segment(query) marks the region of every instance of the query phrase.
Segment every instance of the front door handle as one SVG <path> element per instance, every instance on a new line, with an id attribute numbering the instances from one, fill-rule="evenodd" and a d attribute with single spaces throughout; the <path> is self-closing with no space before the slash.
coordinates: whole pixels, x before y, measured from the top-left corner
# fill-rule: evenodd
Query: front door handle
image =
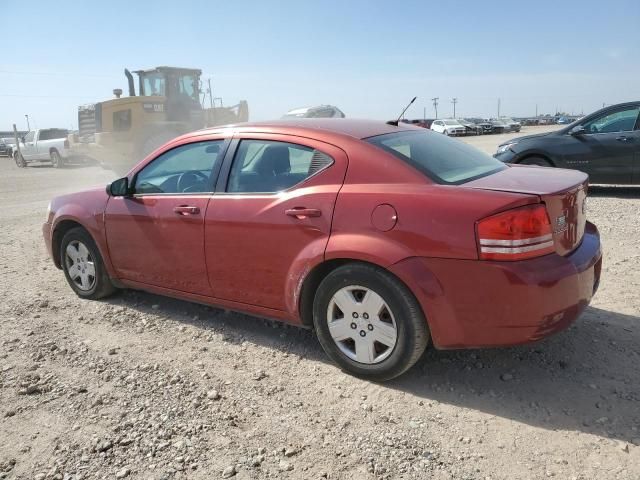
<path id="1" fill-rule="evenodd" d="M 624 136 L 623 136 L 616 137 L 616 140 L 619 141 L 624 142 L 628 141 L 628 137 Z"/>
<path id="2" fill-rule="evenodd" d="M 200 208 L 196 206 L 180 205 L 182 206 L 177 206 L 173 208 L 174 213 L 181 215 L 189 215 L 196 214 L 200 213 Z"/>
<path id="3" fill-rule="evenodd" d="M 321 210 L 312 208 L 297 207 L 295 208 L 285 210 L 286 215 L 295 217 L 299 219 L 310 217 L 317 217 L 321 216 Z"/>

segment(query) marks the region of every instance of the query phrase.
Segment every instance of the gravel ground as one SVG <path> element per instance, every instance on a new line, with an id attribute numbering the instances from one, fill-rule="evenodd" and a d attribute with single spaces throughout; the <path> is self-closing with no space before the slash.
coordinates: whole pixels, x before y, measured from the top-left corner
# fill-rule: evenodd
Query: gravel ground
<path id="1" fill-rule="evenodd" d="M 414 368 L 397 380 L 382 385 L 351 378 L 329 363 L 311 332 L 233 313 L 139 292 L 125 291 L 103 302 L 80 301 L 47 257 L 40 230 L 48 200 L 54 195 L 109 181 L 110 175 L 96 167 L 53 169 L 46 167 L 19 169 L 7 158 L 0 159 L 0 403 L 0 478 L 69 479 L 93 478 L 193 479 L 230 478 L 363 479 L 390 478 L 471 479 L 640 479 L 640 311 L 639 188 L 593 188 L 589 202 L 589 217 L 600 227 L 605 253 L 601 289 L 581 319 L 565 332 L 531 346 L 477 351 L 428 351 Z M 491 152 L 506 135 L 473 138 L 467 140 Z"/>

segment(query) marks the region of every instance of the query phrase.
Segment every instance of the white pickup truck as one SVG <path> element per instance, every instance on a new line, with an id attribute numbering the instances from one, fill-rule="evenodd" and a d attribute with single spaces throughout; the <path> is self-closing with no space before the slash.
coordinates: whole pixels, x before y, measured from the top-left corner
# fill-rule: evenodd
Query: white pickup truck
<path id="1" fill-rule="evenodd" d="M 50 162 L 54 168 L 58 168 L 70 163 L 75 163 L 84 162 L 85 159 L 73 154 L 69 147 L 69 143 L 67 139 L 68 133 L 67 129 L 53 128 L 47 129 L 40 129 L 28 132 L 20 141 L 20 153 L 14 145 L 14 156 L 16 163 L 19 167 L 26 167 L 29 163 L 40 162 Z"/>

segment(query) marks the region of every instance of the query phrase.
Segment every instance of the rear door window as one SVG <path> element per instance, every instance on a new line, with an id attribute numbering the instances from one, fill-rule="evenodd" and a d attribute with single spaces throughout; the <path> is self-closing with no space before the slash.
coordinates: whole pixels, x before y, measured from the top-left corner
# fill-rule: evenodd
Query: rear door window
<path id="1" fill-rule="evenodd" d="M 233 163 L 229 178 L 227 191 L 235 193 L 273 193 L 286 190 L 300 183 L 333 163 L 333 159 L 324 153 L 306 146 L 278 141 L 246 139 L 240 142 Z"/>
<path id="2" fill-rule="evenodd" d="M 469 145 L 454 139 L 425 130 L 421 131 L 401 132 L 370 137 L 366 141 L 410 164 L 436 182 L 444 184 L 459 184 L 494 173 L 507 168 L 503 163 Z"/>

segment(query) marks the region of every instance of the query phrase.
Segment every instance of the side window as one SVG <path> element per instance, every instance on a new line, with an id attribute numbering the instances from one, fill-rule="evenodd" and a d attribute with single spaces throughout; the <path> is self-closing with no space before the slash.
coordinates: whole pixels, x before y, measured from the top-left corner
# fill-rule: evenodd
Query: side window
<path id="1" fill-rule="evenodd" d="M 33 131 L 26 133 L 25 140 L 24 138 L 25 143 L 28 142 L 32 142 L 34 139 L 35 132 Z"/>
<path id="2" fill-rule="evenodd" d="M 163 194 L 200 193 L 213 192 L 213 178 L 211 178 L 215 166 L 222 160 L 221 156 L 224 140 L 211 141 L 192 143 L 175 148 L 162 154 L 142 169 L 137 175 L 135 181 L 135 194 Z"/>
<path id="3" fill-rule="evenodd" d="M 619 110 L 596 118 L 584 124 L 584 127 L 587 132 L 592 134 L 603 133 L 613 133 L 618 132 L 631 131 L 634 129 L 640 109 L 640 107 L 634 107 L 621 110 Z"/>
<path id="4" fill-rule="evenodd" d="M 231 192 L 254 193 L 274 193 L 288 189 L 303 181 L 307 178 L 332 164 L 334 159 L 319 151 L 305 146 L 285 142 L 258 140 L 242 140 L 236 153 L 230 174 L 227 191 Z"/>

